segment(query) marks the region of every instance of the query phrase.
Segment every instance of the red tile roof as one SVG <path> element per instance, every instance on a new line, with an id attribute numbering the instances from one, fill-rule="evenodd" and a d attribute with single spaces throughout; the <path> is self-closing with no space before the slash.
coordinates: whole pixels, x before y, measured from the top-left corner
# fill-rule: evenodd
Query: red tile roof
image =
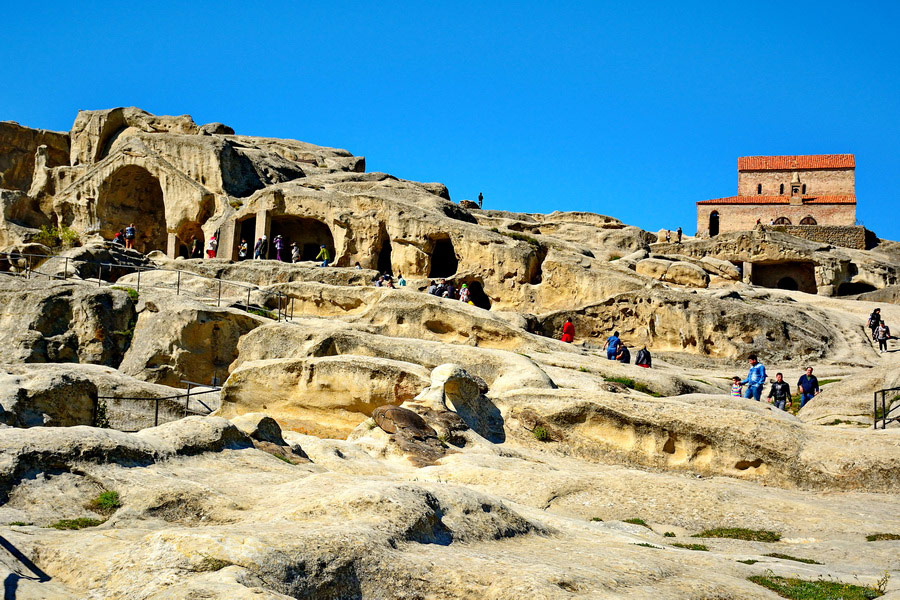
<path id="1" fill-rule="evenodd" d="M 851 154 L 831 154 L 826 155 L 776 156 L 751 156 L 738 158 L 738 171 L 781 170 L 833 169 L 838 168 L 855 168 L 855 156 Z"/>
<path id="2" fill-rule="evenodd" d="M 700 205 L 725 204 L 761 205 L 784 204 L 790 204 L 790 196 L 769 196 L 760 195 L 756 196 L 736 196 L 696 202 Z M 839 204 L 856 204 L 856 195 L 833 195 L 811 196 L 807 195 L 802 197 L 804 205 Z"/>

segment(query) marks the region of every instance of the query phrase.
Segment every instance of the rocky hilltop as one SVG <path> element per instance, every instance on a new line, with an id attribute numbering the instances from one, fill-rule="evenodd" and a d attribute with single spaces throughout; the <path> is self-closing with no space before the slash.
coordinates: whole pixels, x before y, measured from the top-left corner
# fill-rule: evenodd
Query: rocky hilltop
<path id="1" fill-rule="evenodd" d="M 229 126 L 122 108 L 79 113 L 71 132 L 51 132 L 0 122 L 0 333 L 6 345 L 0 378 L 0 562 L 7 598 L 773 598 L 782 578 L 829 582 L 838 592 L 900 597 L 896 557 L 900 535 L 900 427 L 872 428 L 900 397 L 895 389 L 873 415 L 873 392 L 900 387 L 900 343 L 879 352 L 865 323 L 876 306 L 887 324 L 900 329 L 900 244 L 871 237 L 868 251 L 816 243 L 772 227 L 672 242 L 611 217 L 587 213 L 519 214 L 453 201 L 446 186 L 366 172 L 364 157 L 299 141 L 238 136 Z M 799 410 L 731 396 L 731 375 L 745 376 L 751 352 L 794 388 L 805 367 L 814 366 L 822 392 Z M 608 360 L 603 345 L 615 330 L 632 353 L 629 363 Z M 137 230 L 132 249 L 110 240 L 132 222 Z M 652 353 L 652 369 L 633 364 L 644 346 Z M 574 343 L 560 340 L 567 319 L 574 328 Z M 253 260 L 254 246 L 264 235 L 270 246 Z M 431 294 L 443 279 L 457 293 Z M 213 237 L 215 258 L 204 252 Z"/>

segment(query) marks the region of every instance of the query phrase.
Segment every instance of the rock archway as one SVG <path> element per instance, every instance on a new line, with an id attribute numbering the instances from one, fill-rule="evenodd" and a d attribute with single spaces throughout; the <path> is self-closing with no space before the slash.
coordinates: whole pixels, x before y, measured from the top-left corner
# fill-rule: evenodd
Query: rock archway
<path id="1" fill-rule="evenodd" d="M 99 232 L 104 238 L 111 239 L 115 233 L 133 223 L 137 231 L 135 248 L 145 253 L 155 250 L 167 251 L 167 235 L 164 196 L 159 180 L 143 167 L 132 165 L 128 165 L 114 171 L 99 187 L 96 208 L 96 216 L 99 223 Z"/>
<path id="2" fill-rule="evenodd" d="M 336 259 L 334 239 L 330 228 L 322 221 L 312 218 L 284 215 L 271 217 L 270 231 L 269 258 L 275 258 L 274 240 L 278 235 L 282 236 L 285 242 L 284 249 L 281 254 L 282 260 L 289 261 L 291 256 L 290 243 L 296 243 L 300 248 L 300 259 L 306 261 L 315 260 L 321 245 L 325 245 L 333 261 Z"/>

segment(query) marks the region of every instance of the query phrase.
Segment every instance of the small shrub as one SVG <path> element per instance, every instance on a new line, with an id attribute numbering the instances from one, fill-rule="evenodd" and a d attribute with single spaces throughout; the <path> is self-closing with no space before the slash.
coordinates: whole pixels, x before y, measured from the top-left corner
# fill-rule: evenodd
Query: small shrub
<path id="1" fill-rule="evenodd" d="M 892 533 L 874 533 L 866 536 L 866 540 L 870 542 L 879 541 L 900 540 L 900 535 Z"/>
<path id="2" fill-rule="evenodd" d="M 126 292 L 133 302 L 137 302 L 139 298 L 139 293 L 133 288 L 121 286 L 113 286 L 112 289 L 120 290 Z"/>
<path id="3" fill-rule="evenodd" d="M 86 507 L 93 511 L 108 515 L 113 513 L 122 506 L 118 492 L 114 491 L 104 491 L 88 503 Z"/>
<path id="4" fill-rule="evenodd" d="M 105 522 L 105 520 L 101 520 L 90 518 L 83 518 L 69 519 L 62 519 L 48 526 L 51 528 L 62 530 L 79 530 L 85 528 L 97 526 Z"/>
<path id="5" fill-rule="evenodd" d="M 582 366 L 577 369 L 581 372 L 588 373 L 590 372 L 589 369 L 586 368 Z"/>
<path id="6" fill-rule="evenodd" d="M 8 526 L 29 526 L 34 524 L 30 522 L 28 522 L 18 521 L 15 521 L 8 523 Z"/>
<path id="7" fill-rule="evenodd" d="M 781 538 L 780 533 L 764 530 L 754 530 L 742 528 L 713 528 L 694 535 L 691 537 L 702 538 L 726 538 L 743 540 L 747 541 L 772 542 L 778 542 Z"/>
<path id="8" fill-rule="evenodd" d="M 793 578 L 787 578 L 768 574 L 764 576 L 750 576 L 748 580 L 772 591 L 785 598 L 800 600 L 828 600 L 832 599 L 851 600 L 869 600 L 882 595 L 879 591 L 872 587 L 855 585 L 823 580 L 812 581 Z"/>
<path id="9" fill-rule="evenodd" d="M 59 228 L 52 226 L 49 227 L 45 225 L 40 227 L 40 232 L 34 237 L 34 241 L 49 247 L 54 248 L 62 247 L 65 248 L 71 248 L 79 244 L 79 240 L 77 232 L 66 226 Z"/>
<path id="10" fill-rule="evenodd" d="M 271 311 L 264 309 L 250 308 L 247 312 L 251 314 L 275 320 L 276 317 L 275 314 Z"/>
<path id="11" fill-rule="evenodd" d="M 237 199 L 231 199 L 230 201 L 229 199 L 229 204 L 233 209 L 237 209 L 241 207 L 243 204 L 242 200 Z"/>
<path id="12" fill-rule="evenodd" d="M 707 546 L 702 544 L 691 544 L 677 543 L 673 543 L 670 545 L 677 547 L 690 550 L 699 551 L 707 551 L 709 550 Z"/>
<path id="13" fill-rule="evenodd" d="M 598 517 L 594 517 L 590 519 L 592 520 L 590 521 L 597 522 L 603 522 L 603 519 Z"/>
<path id="14" fill-rule="evenodd" d="M 792 561 L 799 562 L 807 564 L 823 564 L 819 562 L 811 559 L 795 557 L 785 554 L 779 553 L 769 553 L 764 556 L 775 558 Z"/>
<path id="15" fill-rule="evenodd" d="M 646 547 L 656 549 L 661 549 L 663 548 L 647 543 L 636 543 L 635 545 L 643 547 Z"/>
<path id="16" fill-rule="evenodd" d="M 623 522 L 636 525 L 642 526 L 652 530 L 652 529 L 643 519 L 639 518 L 631 518 L 623 520 Z"/>
<path id="17" fill-rule="evenodd" d="M 550 433 L 544 426 L 538 425 L 531 431 L 536 440 L 543 442 L 550 441 Z"/>
<path id="18" fill-rule="evenodd" d="M 623 258 L 619 255 L 614 254 L 610 256 L 608 261 L 611 262 L 618 260 L 621 258 Z"/>
<path id="19" fill-rule="evenodd" d="M 98 399 L 96 411 L 94 419 L 94 426 L 100 428 L 111 428 L 111 424 L 108 417 L 108 408 L 106 400 Z"/>
<path id="20" fill-rule="evenodd" d="M 537 250 L 542 250 L 542 244 L 536 239 L 518 232 L 501 230 L 494 229 L 492 231 L 515 240 L 525 242 L 529 244 Z"/>
<path id="21" fill-rule="evenodd" d="M 663 534 L 663 537 L 672 538 L 676 537 L 676 535 L 674 532 L 668 531 Z"/>
<path id="22" fill-rule="evenodd" d="M 750 565 L 751 565 L 756 563 L 760 561 L 753 559 L 749 559 L 745 560 L 738 560 L 737 562 Z"/>
<path id="23" fill-rule="evenodd" d="M 662 397 L 662 395 L 653 391 L 644 384 L 627 377 L 604 377 L 605 381 L 610 382 L 618 383 L 630 389 L 656 397 Z"/>
<path id="24" fill-rule="evenodd" d="M 204 556 L 202 560 L 197 564 L 193 570 L 196 572 L 213 572 L 235 564 L 229 561 L 208 556 Z"/>

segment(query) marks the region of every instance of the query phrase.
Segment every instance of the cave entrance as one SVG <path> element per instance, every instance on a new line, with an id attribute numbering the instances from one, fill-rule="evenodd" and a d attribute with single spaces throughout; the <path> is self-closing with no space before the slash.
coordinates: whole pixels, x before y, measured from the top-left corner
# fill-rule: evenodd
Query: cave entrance
<path id="1" fill-rule="evenodd" d="M 186 258 L 200 258 L 205 256 L 205 245 L 204 234 L 199 223 L 193 222 L 189 222 L 181 226 L 176 236 L 178 242 L 177 255 Z M 198 240 L 195 248 L 194 244 L 194 240 Z"/>
<path id="2" fill-rule="evenodd" d="M 336 259 L 334 241 L 330 228 L 324 223 L 316 219 L 286 215 L 284 216 L 273 216 L 271 220 L 269 242 L 270 249 L 269 253 L 270 257 L 275 257 L 274 240 L 280 234 L 284 240 L 284 248 L 281 253 L 282 260 L 289 262 L 291 258 L 290 243 L 296 243 L 300 249 L 300 261 L 314 261 L 320 250 L 320 245 L 325 245 L 332 259 L 332 263 Z"/>
<path id="3" fill-rule="evenodd" d="M 839 285 L 837 291 L 836 295 L 841 296 L 856 295 L 877 290 L 878 288 L 870 284 L 862 282 L 846 282 Z"/>
<path id="4" fill-rule="evenodd" d="M 470 291 L 473 304 L 478 307 L 489 311 L 491 307 L 491 301 L 484 291 L 481 282 L 477 281 L 467 281 L 466 284 Z"/>
<path id="5" fill-rule="evenodd" d="M 794 290 L 808 293 L 817 293 L 814 264 L 810 262 L 796 261 L 786 261 L 773 263 L 752 263 L 751 284 L 776 289 Z"/>
<path id="6" fill-rule="evenodd" d="M 386 233 L 383 233 L 381 246 L 378 254 L 376 267 L 377 267 L 378 272 L 386 274 L 393 274 L 392 267 L 392 246 L 389 238 Z"/>
<path id="7" fill-rule="evenodd" d="M 441 278 L 453 276 L 456 272 L 458 267 L 458 260 L 452 242 L 449 238 L 443 238 L 435 241 L 431 256 L 431 262 L 429 274 L 429 278 Z"/>
<path id="8" fill-rule="evenodd" d="M 255 237 L 256 231 L 256 216 L 254 216 L 247 218 L 240 222 L 238 246 L 238 252 L 234 253 L 237 260 L 242 260 L 239 255 L 240 244 L 241 240 L 246 242 L 248 248 L 247 255 L 243 260 L 252 259 L 256 241 Z"/>
<path id="9" fill-rule="evenodd" d="M 145 253 L 155 250 L 166 252 L 168 240 L 163 192 L 158 179 L 145 169 L 135 165 L 128 165 L 117 170 L 100 185 L 96 208 L 97 218 L 100 224 L 100 234 L 107 239 L 112 239 L 115 233 L 133 223 L 136 229 L 135 248 Z"/>

